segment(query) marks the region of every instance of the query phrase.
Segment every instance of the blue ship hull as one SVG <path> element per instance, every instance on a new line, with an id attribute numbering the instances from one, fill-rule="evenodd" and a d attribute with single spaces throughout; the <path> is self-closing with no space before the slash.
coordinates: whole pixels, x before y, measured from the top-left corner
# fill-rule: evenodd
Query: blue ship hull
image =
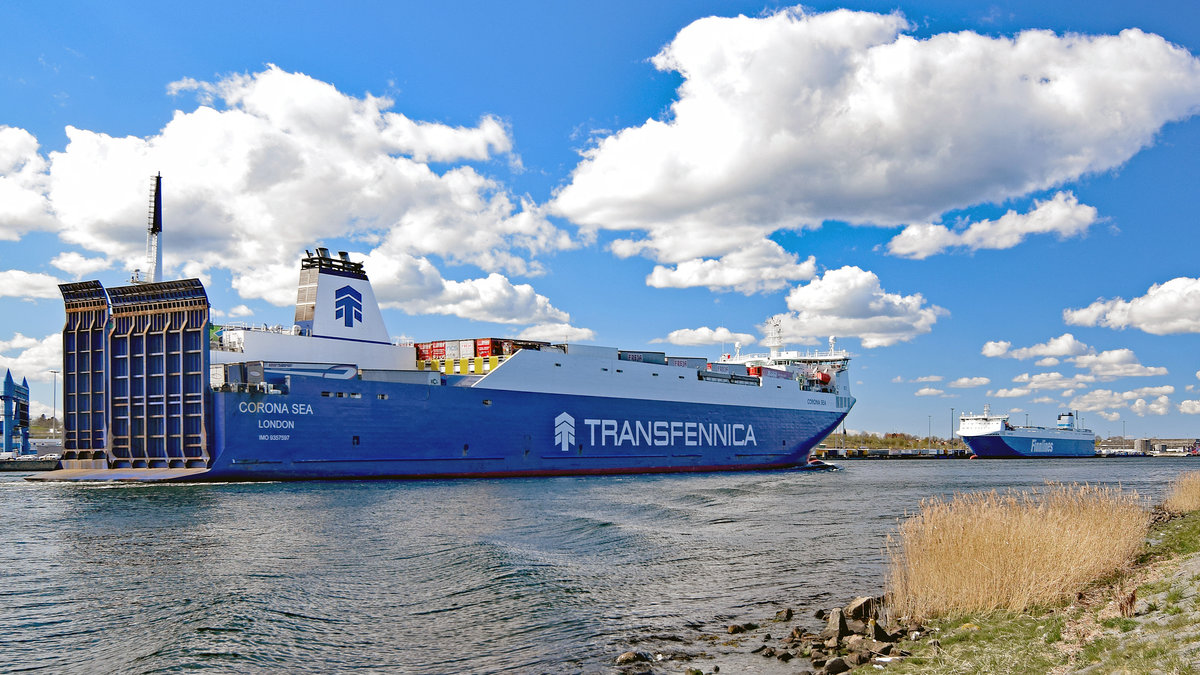
<path id="1" fill-rule="evenodd" d="M 806 464 L 811 449 L 840 423 L 846 413 L 492 390 L 464 387 L 355 381 L 352 392 L 321 394 L 322 380 L 302 378 L 284 395 L 214 392 L 214 457 L 208 472 L 188 475 L 187 480 L 292 480 L 315 479 L 490 477 L 776 469 Z"/>
<path id="2" fill-rule="evenodd" d="M 1059 457 L 1095 457 L 1094 438 L 1080 439 L 1059 438 L 1047 439 L 1024 436 L 990 434 L 986 435 L 962 437 L 976 457 L 983 458 L 1036 458 Z"/>

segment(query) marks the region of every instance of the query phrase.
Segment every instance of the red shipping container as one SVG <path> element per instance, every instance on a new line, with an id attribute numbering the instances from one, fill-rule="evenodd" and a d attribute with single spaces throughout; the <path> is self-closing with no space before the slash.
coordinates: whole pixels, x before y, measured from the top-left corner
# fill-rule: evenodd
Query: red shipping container
<path id="1" fill-rule="evenodd" d="M 490 357 L 492 354 L 492 348 L 491 344 L 492 340 L 488 337 L 483 339 L 476 339 L 475 346 L 476 355 L 480 357 Z"/>

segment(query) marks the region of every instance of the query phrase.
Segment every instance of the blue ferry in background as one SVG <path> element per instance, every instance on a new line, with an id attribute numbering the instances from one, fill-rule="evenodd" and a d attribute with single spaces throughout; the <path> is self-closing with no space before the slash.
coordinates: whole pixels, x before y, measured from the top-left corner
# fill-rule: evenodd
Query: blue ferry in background
<path id="1" fill-rule="evenodd" d="M 828 351 L 785 351 L 775 324 L 768 355 L 726 355 L 719 361 L 597 346 L 489 338 L 415 343 L 390 338 L 363 264 L 320 247 L 302 257 L 294 321 L 285 326 L 213 326 L 205 289 L 198 279 L 159 281 L 161 218 L 154 207 L 148 244 L 149 282 L 105 289 L 97 280 L 61 285 L 67 317 L 63 332 L 64 444 L 60 469 L 30 479 L 163 481 L 487 477 L 772 469 L 805 466 L 811 449 L 843 421 L 856 400 L 849 394 L 848 355 L 831 344 Z"/>
<path id="2" fill-rule="evenodd" d="M 990 406 L 985 404 L 984 414 L 962 413 L 958 433 L 977 458 L 1095 457 L 1095 433 L 1091 430 L 1077 427 L 1074 413 L 1068 412 L 1059 414 L 1056 428 L 1029 426 L 1015 426 L 1010 423 L 1008 415 L 998 416 L 991 415 Z"/>

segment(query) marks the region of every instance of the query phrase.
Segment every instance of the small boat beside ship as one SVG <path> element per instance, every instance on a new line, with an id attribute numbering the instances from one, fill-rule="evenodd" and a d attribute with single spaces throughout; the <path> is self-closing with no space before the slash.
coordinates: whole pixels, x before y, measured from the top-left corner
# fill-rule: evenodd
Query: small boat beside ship
<path id="1" fill-rule="evenodd" d="M 1016 426 L 1010 423 L 1008 415 L 991 415 L 990 405 L 985 405 L 983 414 L 963 413 L 960 417 L 958 434 L 971 449 L 975 457 L 983 458 L 1029 458 L 1092 457 L 1096 456 L 1094 431 L 1077 426 L 1075 414 L 1068 411 L 1059 415 L 1056 427 Z"/>

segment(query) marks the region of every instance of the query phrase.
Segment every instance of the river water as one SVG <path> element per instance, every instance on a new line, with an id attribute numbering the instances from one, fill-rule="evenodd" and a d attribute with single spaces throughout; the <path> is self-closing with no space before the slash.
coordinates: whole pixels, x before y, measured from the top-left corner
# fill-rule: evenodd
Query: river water
<path id="1" fill-rule="evenodd" d="M 98 673 L 221 672 L 608 673 L 617 654 L 666 636 L 717 632 L 726 623 L 759 620 L 786 606 L 804 612 L 882 591 L 883 543 L 903 513 L 916 511 L 922 498 L 964 491 L 1035 487 L 1050 481 L 1116 484 L 1157 501 L 1174 475 L 1200 466 L 1189 459 L 1140 458 L 1100 460 L 849 460 L 838 473 L 785 472 L 413 482 L 337 482 L 144 486 L 28 483 L 18 474 L 0 474 L 0 672 Z"/>

